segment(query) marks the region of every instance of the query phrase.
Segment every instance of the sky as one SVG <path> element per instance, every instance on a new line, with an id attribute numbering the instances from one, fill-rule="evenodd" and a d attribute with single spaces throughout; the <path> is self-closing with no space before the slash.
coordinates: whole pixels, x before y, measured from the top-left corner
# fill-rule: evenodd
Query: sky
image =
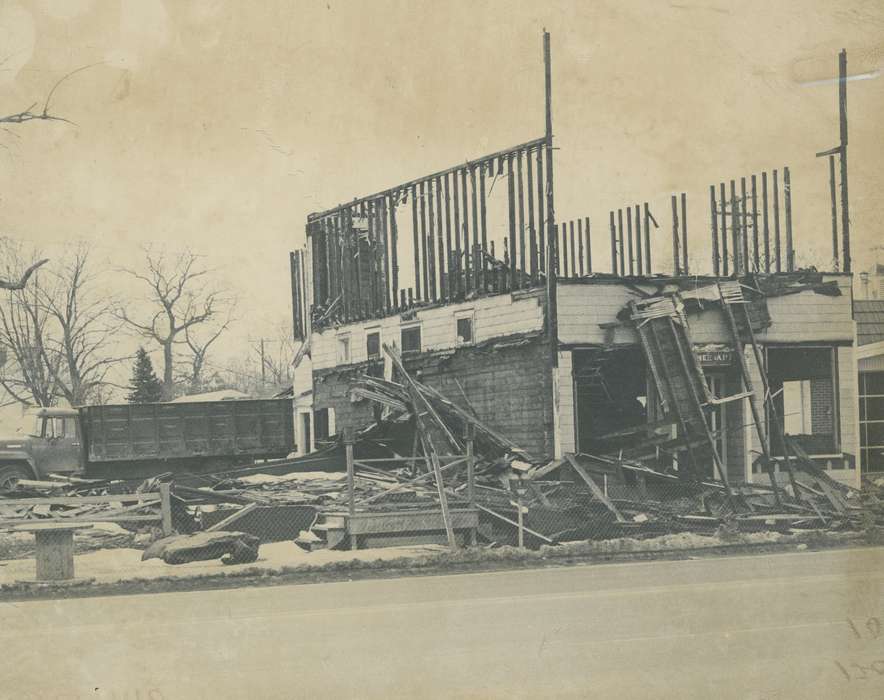
<path id="1" fill-rule="evenodd" d="M 78 67 L 91 66 L 65 81 L 53 95 L 51 111 L 74 122 L 31 122 L 0 133 L 0 234 L 37 244 L 50 254 L 68 241 L 92 241 L 108 270 L 140 263 L 139 244 L 197 251 L 239 298 L 239 320 L 224 351 L 271 332 L 290 315 L 288 252 L 303 246 L 306 215 L 544 134 L 542 30 L 551 32 L 557 218 L 587 216 L 604 223 L 611 208 L 648 201 L 663 226 L 654 243 L 656 256 L 666 261 L 669 194 L 687 191 L 692 257 L 708 270 L 708 185 L 728 179 L 788 165 L 792 170 L 795 237 L 799 263 L 828 267 L 831 230 L 827 163 L 813 154 L 838 144 L 836 87 L 837 51 L 847 48 L 850 74 L 870 77 L 849 82 L 851 219 L 856 270 L 867 267 L 881 238 L 884 84 L 879 75 L 884 52 L 884 3 L 824 0 L 724 2 L 394 2 L 154 0 L 37 0 L 0 2 L 0 111 L 11 114 L 43 100 L 59 78 Z M 137 305 L 139 292 L 111 274 L 105 284 L 122 289 Z M 598 235 L 593 244 L 597 259 L 606 260 L 607 241 Z"/>

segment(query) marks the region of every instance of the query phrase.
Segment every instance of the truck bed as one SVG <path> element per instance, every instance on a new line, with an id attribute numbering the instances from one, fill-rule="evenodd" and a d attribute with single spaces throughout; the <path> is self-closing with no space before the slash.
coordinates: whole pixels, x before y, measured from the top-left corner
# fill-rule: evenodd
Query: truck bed
<path id="1" fill-rule="evenodd" d="M 268 399 L 264 400 L 229 400 L 206 402 L 138 404 L 89 406 L 80 408 L 87 461 L 94 463 L 152 459 L 177 459 L 193 457 L 217 457 L 240 456 L 250 458 L 273 458 L 286 456 L 294 448 L 293 429 L 293 407 L 290 399 Z"/>

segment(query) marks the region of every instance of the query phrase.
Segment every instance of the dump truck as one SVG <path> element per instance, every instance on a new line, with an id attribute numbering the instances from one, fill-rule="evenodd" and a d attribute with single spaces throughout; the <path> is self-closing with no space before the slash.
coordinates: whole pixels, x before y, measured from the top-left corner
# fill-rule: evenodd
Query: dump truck
<path id="1" fill-rule="evenodd" d="M 146 478 L 163 473 L 206 473 L 224 471 L 253 461 L 286 457 L 294 448 L 293 405 L 289 399 L 238 399 L 234 400 L 86 406 L 77 408 L 32 408 L 33 426 L 31 433 L 0 439 L 0 490 L 11 487 L 18 479 L 43 479 L 52 474 L 90 478 Z"/>

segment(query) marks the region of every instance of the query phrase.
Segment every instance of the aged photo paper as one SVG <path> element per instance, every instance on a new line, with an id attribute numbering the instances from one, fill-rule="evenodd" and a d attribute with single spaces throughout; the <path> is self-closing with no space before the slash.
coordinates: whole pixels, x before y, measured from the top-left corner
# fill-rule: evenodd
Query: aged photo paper
<path id="1" fill-rule="evenodd" d="M 884 698 L 884 128 L 884 4 L 875 0 L 474 1 L 206 0 L 0 0 L 0 696 L 0 700 L 231 698 Z"/>

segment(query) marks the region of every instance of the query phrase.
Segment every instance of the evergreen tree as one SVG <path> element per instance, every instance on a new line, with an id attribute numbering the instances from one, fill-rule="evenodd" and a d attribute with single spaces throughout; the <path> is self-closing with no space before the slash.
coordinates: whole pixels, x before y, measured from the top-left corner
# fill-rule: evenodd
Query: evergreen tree
<path id="1" fill-rule="evenodd" d="M 131 393 L 127 396 L 128 403 L 148 403 L 162 401 L 162 384 L 157 377 L 154 371 L 150 357 L 143 347 L 139 347 L 137 352 L 130 385 Z"/>

